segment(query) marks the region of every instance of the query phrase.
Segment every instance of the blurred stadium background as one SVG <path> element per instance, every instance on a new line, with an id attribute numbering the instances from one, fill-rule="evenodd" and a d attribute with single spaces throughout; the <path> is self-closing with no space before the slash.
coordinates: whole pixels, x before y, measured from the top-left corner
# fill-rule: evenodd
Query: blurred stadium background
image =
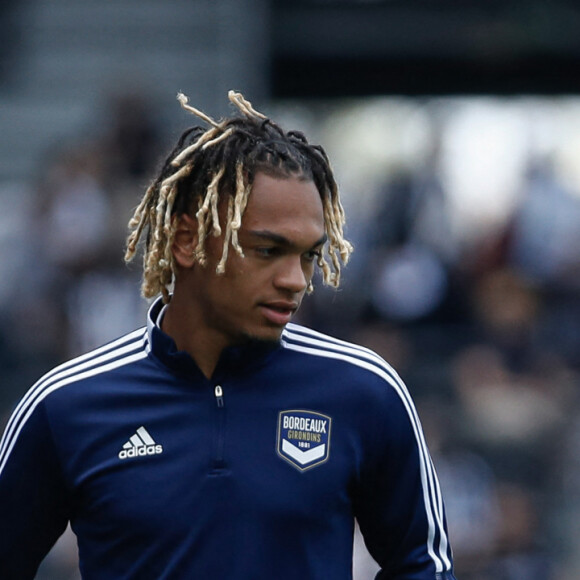
<path id="1" fill-rule="evenodd" d="M 302 322 L 375 348 L 399 370 L 417 401 L 446 500 L 459 580 L 572 580 L 580 577 L 580 53 L 580 5 L 571 0 L 163 0 L 4 0 L 0 5 L 0 279 L 0 424 L 33 381 L 55 364 L 142 324 L 146 304 L 139 298 L 139 270 L 122 264 L 126 221 L 164 152 L 191 120 L 179 107 L 174 95 L 181 90 L 213 117 L 227 113 L 227 89 L 241 90 L 257 107 L 290 127 L 302 128 L 328 150 L 340 181 L 350 221 L 347 229 L 357 249 L 340 293 L 319 288 L 300 314 Z M 38 576 L 39 580 L 76 580 L 74 538 L 67 533 L 50 554 Z M 371 578 L 374 569 L 357 537 L 354 579 Z"/>

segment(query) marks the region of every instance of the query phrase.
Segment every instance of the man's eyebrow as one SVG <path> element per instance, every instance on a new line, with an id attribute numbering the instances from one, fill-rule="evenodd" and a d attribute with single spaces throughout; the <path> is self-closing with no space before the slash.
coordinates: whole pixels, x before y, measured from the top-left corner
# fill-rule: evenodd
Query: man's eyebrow
<path id="1" fill-rule="evenodd" d="M 293 247 L 295 244 L 286 237 L 271 231 L 267 230 L 250 230 L 246 233 L 253 237 L 262 239 L 268 241 L 273 242 L 281 246 L 288 247 Z M 313 248 L 319 246 L 323 245 L 327 240 L 327 235 L 325 232 L 320 239 L 315 242 L 312 246 Z"/>

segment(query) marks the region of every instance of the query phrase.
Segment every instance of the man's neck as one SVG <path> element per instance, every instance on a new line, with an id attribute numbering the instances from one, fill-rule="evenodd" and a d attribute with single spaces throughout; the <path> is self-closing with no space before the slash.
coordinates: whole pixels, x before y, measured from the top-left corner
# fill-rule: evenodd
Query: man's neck
<path id="1" fill-rule="evenodd" d="M 174 340 L 179 351 L 187 352 L 194 360 L 204 375 L 208 378 L 212 376 L 217 365 L 221 354 L 228 344 L 207 332 L 200 332 L 200 326 L 190 310 L 180 307 L 179 301 L 172 300 L 165 310 L 161 325 L 161 329 Z"/>

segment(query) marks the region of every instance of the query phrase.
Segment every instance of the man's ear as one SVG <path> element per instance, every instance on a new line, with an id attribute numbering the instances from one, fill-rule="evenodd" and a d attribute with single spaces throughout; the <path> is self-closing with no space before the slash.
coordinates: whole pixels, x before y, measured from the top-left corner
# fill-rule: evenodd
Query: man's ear
<path id="1" fill-rule="evenodd" d="M 198 241 L 198 225 L 197 220 L 186 214 L 181 214 L 177 219 L 177 226 L 172 248 L 174 259 L 178 266 L 185 268 L 191 268 L 195 262 L 195 251 Z"/>

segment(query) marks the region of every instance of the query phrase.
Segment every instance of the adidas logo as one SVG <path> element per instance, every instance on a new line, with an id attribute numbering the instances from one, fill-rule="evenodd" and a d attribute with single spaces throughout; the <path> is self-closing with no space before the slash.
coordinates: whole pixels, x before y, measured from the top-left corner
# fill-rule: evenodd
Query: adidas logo
<path id="1" fill-rule="evenodd" d="M 155 442 L 148 432 L 142 425 L 131 438 L 123 445 L 123 449 L 118 454 L 119 459 L 124 459 L 134 457 L 139 457 L 151 455 L 160 454 L 163 452 L 163 447 Z"/>

